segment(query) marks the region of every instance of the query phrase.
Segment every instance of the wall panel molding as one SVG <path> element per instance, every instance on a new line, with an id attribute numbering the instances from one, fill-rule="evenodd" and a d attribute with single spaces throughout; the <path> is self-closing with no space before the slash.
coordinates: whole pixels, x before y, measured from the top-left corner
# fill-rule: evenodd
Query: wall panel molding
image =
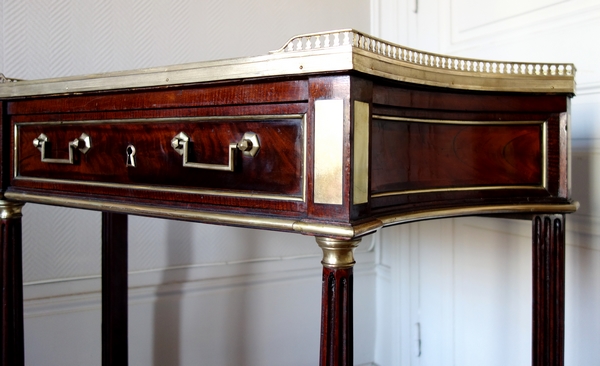
<path id="1" fill-rule="evenodd" d="M 495 40 L 504 40 L 517 39 L 525 34 L 549 32 L 558 28 L 566 28 L 597 19 L 600 15 L 600 4 L 594 0 L 537 0 L 530 6 L 523 6 L 520 10 L 517 6 L 525 4 L 515 0 L 513 8 L 506 4 L 506 8 L 515 10 L 500 13 L 497 18 L 488 19 L 488 22 L 480 23 L 485 20 L 477 20 L 477 27 L 470 24 L 464 24 L 458 16 L 474 19 L 481 18 L 474 9 L 469 7 L 467 0 L 452 0 L 447 2 L 447 11 L 442 13 L 441 33 L 446 35 L 445 40 L 442 44 L 442 52 L 456 53 L 462 50 L 475 47 L 487 43 L 492 36 Z M 485 2 L 478 2 L 483 6 L 494 6 Z"/>
<path id="2" fill-rule="evenodd" d="M 149 278 L 153 276 L 168 278 L 178 281 L 185 281 L 189 273 L 194 278 L 205 278 L 209 276 L 235 276 L 241 274 L 280 271 L 286 269 L 308 268 L 320 264 L 322 252 L 312 237 L 281 233 L 274 233 L 255 230 L 223 227 L 132 216 L 129 221 L 130 236 L 129 245 L 129 276 L 148 274 L 139 278 Z M 99 212 L 26 204 L 24 212 L 24 281 L 26 287 L 63 282 L 71 283 L 100 277 L 100 225 Z M 369 262 L 374 261 L 375 236 L 371 235 L 364 238 L 355 252 Z"/>
<path id="3" fill-rule="evenodd" d="M 370 34 L 394 43 L 410 46 L 409 41 L 409 26 L 408 22 L 409 18 L 408 6 L 409 0 L 371 0 L 371 23 Z"/>
<path id="4" fill-rule="evenodd" d="M 577 96 L 586 95 L 596 94 L 600 94 L 600 80 L 599 82 L 595 82 L 581 83 L 577 85 L 577 89 L 576 90 Z"/>
<path id="5" fill-rule="evenodd" d="M 567 246 L 572 245 L 593 250 L 600 252 L 600 219 L 599 217 L 580 214 L 575 214 L 573 215 L 568 215 L 566 227 L 567 229 Z"/>
<path id="6" fill-rule="evenodd" d="M 214 292 L 228 291 L 237 288 L 257 286 L 269 286 L 276 283 L 292 283 L 299 281 L 319 282 L 321 275 L 321 267 L 320 263 L 312 268 L 293 269 L 269 273 L 244 274 L 210 278 L 192 277 L 183 282 L 175 281 L 167 283 L 161 283 L 158 278 L 150 273 L 138 273 L 130 275 L 129 298 L 130 306 L 142 303 L 154 303 L 158 298 L 170 297 L 183 298 L 190 295 Z M 24 295 L 24 318 L 46 316 L 101 309 L 101 288 L 100 279 L 95 278 L 77 280 L 75 284 L 68 281 L 49 284 L 25 286 Z M 375 264 L 365 262 L 363 257 L 363 263 L 358 262 L 353 273 L 357 277 L 373 277 L 377 275 L 377 269 Z M 294 296 L 294 290 L 290 286 L 290 296 Z"/>
<path id="7" fill-rule="evenodd" d="M 144 271 L 130 273 L 128 278 L 130 301 L 144 299 L 151 297 L 163 292 L 170 293 L 175 289 L 181 294 L 208 290 L 221 290 L 229 288 L 263 283 L 293 281 L 310 277 L 314 277 L 318 283 L 321 275 L 321 267 L 320 258 L 309 257 L 285 263 L 278 261 L 272 261 L 263 263 L 247 262 L 215 267 L 198 267 L 176 268 L 169 270 Z M 92 276 L 84 278 L 68 279 L 61 279 L 53 282 L 31 283 L 24 285 L 24 293 L 25 307 L 30 310 L 40 306 L 43 310 L 49 304 L 61 304 L 68 308 L 77 304 L 88 304 L 92 298 L 100 299 L 101 285 L 100 276 Z M 374 275 L 376 271 L 373 252 L 356 253 L 355 275 L 360 276 Z"/>

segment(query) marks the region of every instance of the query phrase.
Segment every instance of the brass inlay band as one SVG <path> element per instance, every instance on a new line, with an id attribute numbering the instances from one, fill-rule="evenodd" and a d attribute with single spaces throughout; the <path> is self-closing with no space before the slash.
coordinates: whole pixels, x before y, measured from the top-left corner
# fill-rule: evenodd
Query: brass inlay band
<path id="1" fill-rule="evenodd" d="M 547 189 L 548 150 L 547 143 L 547 129 L 548 121 L 471 121 L 455 120 L 425 119 L 401 117 L 381 115 L 372 115 L 373 119 L 377 119 L 410 123 L 424 123 L 448 125 L 496 126 L 525 125 L 540 125 L 541 131 L 541 140 L 540 144 L 541 156 L 541 160 L 540 164 L 541 168 L 540 185 L 499 185 L 481 186 L 459 187 L 444 187 L 423 189 L 403 190 L 376 193 L 371 195 L 372 198 L 385 197 L 400 195 L 429 193 L 444 192 L 448 192 L 490 190 L 496 190 L 507 189 L 511 190 L 518 189 L 530 189 L 543 190 Z"/>
<path id="2" fill-rule="evenodd" d="M 174 208 L 159 208 L 137 204 L 87 200 L 64 197 L 57 197 L 39 194 L 28 193 L 6 192 L 4 197 L 19 202 L 28 202 L 60 206 L 130 214 L 171 219 L 176 219 L 201 222 L 213 224 L 232 225 L 255 228 L 294 232 L 315 236 L 327 236 L 344 239 L 355 239 L 373 232 L 385 226 L 419 221 L 423 220 L 466 216 L 499 214 L 572 213 L 578 209 L 580 203 L 576 202 L 564 204 L 512 204 L 474 206 L 440 209 L 433 209 L 407 213 L 387 215 L 371 219 L 367 222 L 352 226 L 344 226 L 329 224 L 322 224 L 307 222 L 295 219 L 284 219 L 268 218 L 250 215 L 220 213 Z M 23 205 L 16 203 L 19 207 Z"/>
<path id="3" fill-rule="evenodd" d="M 567 142 L 566 150 L 565 152 L 567 155 L 567 196 L 571 196 L 572 179 L 571 181 L 572 173 L 572 153 L 571 130 L 571 115 L 570 111 L 571 107 L 571 102 L 570 97 L 567 101 L 567 112 L 561 113 L 560 118 L 565 123 L 560 122 L 562 126 L 564 124 L 564 131 L 565 135 L 564 137 Z"/>
<path id="4" fill-rule="evenodd" d="M 541 160 L 542 158 L 541 164 L 542 170 L 541 175 L 542 173 L 542 188 L 546 189 L 548 186 L 548 124 L 545 120 L 541 127 L 542 136 L 541 139 L 541 147 L 542 155 Z"/>
<path id="5" fill-rule="evenodd" d="M 535 189 L 542 190 L 546 188 L 542 186 L 528 185 L 507 185 L 505 186 L 499 185 L 497 186 L 484 186 L 462 187 L 446 187 L 427 189 L 408 190 L 392 191 L 373 194 L 370 196 L 373 198 L 395 196 L 395 195 L 414 194 L 433 193 L 446 192 L 452 192 L 480 190 L 503 190 L 507 189 L 511 190 L 520 189 Z"/>
<path id="6" fill-rule="evenodd" d="M 293 231 L 307 235 L 320 236 L 327 236 L 345 238 L 351 238 L 363 236 L 376 231 L 384 225 L 377 219 L 373 219 L 364 223 L 350 226 L 342 226 L 320 223 L 297 221 L 293 223 Z"/>
<path id="7" fill-rule="evenodd" d="M 329 268 L 336 269 L 350 268 L 354 266 L 355 262 L 353 254 L 355 248 L 357 247 L 361 240 L 360 238 L 356 239 L 345 240 L 323 237 L 315 237 L 316 241 L 323 252 L 322 266 Z"/>
<path id="8" fill-rule="evenodd" d="M 16 123 L 13 128 L 13 139 L 12 143 L 13 149 L 13 178 L 17 176 L 18 174 L 18 169 L 19 147 L 18 149 L 19 144 L 18 135 L 19 129 Z"/>
<path id="9" fill-rule="evenodd" d="M 160 208 L 132 203 L 127 203 L 100 201 L 96 201 L 84 199 L 50 196 L 38 194 L 6 192 L 5 196 L 16 201 L 36 203 L 68 207 L 121 213 L 169 219 L 177 219 L 224 225 L 233 225 L 257 228 L 288 231 L 293 231 L 293 226 L 294 220 L 290 219 L 284 219 L 266 218 L 250 215 L 214 213 L 214 212 L 162 207 Z"/>
<path id="10" fill-rule="evenodd" d="M 377 119 L 395 121 L 401 122 L 422 123 L 440 124 L 461 125 L 472 125 L 480 126 L 482 125 L 491 126 L 518 125 L 534 125 L 536 124 L 541 125 L 547 122 L 545 121 L 536 120 L 532 121 L 476 121 L 456 120 L 434 119 L 424 119 L 418 118 L 402 117 L 383 115 L 374 114 L 372 119 Z"/>
<path id="11" fill-rule="evenodd" d="M 302 193 L 302 202 L 306 202 L 306 196 L 308 180 L 307 178 L 308 166 L 307 162 L 308 152 L 308 144 L 307 133 L 308 129 L 307 124 L 307 117 L 305 113 L 302 118 L 302 124 L 303 146 L 303 166 L 302 170 L 303 174 Z"/>
<path id="12" fill-rule="evenodd" d="M 369 186 L 369 124 L 370 118 L 369 104 L 361 101 L 354 101 L 353 140 L 353 204 L 360 204 L 368 202 Z"/>
<path id="13" fill-rule="evenodd" d="M 17 202 L 2 200 L 0 198 L 0 219 L 13 219 L 22 217 L 22 208 L 25 204 L 21 202 Z"/>
<path id="14" fill-rule="evenodd" d="M 300 202 L 304 202 L 306 198 L 307 141 L 306 130 L 306 114 L 277 114 L 275 115 L 253 115 L 231 116 L 216 116 L 168 118 L 124 119 L 69 121 L 23 122 L 15 123 L 13 133 L 14 138 L 13 155 L 13 179 L 27 181 L 66 184 L 78 184 L 87 186 L 141 190 L 156 192 L 167 192 L 245 198 Z M 47 178 L 27 177 L 19 175 L 19 143 L 19 127 L 23 126 L 54 125 L 100 125 L 134 123 L 176 123 L 181 122 L 192 123 L 196 122 L 233 121 L 254 121 L 277 120 L 281 119 L 301 119 L 302 141 L 303 151 L 301 192 L 299 196 L 293 195 L 254 193 L 250 193 L 235 191 L 223 191 L 212 189 L 200 189 L 189 187 L 183 188 L 146 185 L 142 184 L 113 183 L 107 182 L 83 181 Z M 254 153 L 259 150 L 255 148 Z"/>
<path id="15" fill-rule="evenodd" d="M 566 204 L 507 204 L 461 207 L 453 208 L 424 210 L 415 212 L 399 214 L 386 215 L 378 218 L 384 226 L 388 226 L 413 222 L 424 220 L 466 216 L 490 215 L 503 214 L 523 214 L 546 213 L 564 213 L 564 214 L 576 212 L 579 207 L 578 201 Z"/>
<path id="16" fill-rule="evenodd" d="M 340 205 L 343 203 L 343 175 L 344 171 L 343 167 L 344 143 L 344 100 L 338 99 L 333 100 L 316 100 L 314 104 L 315 111 L 314 116 L 315 131 L 314 144 L 314 203 Z"/>

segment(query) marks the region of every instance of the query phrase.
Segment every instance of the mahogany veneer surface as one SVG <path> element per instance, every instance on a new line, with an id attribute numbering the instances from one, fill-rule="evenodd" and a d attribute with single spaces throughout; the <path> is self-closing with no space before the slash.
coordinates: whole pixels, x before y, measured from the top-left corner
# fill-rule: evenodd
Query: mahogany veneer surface
<path id="1" fill-rule="evenodd" d="M 516 95 L 512 93 L 449 91 L 442 88 L 416 86 L 353 75 L 313 76 L 296 80 L 264 81 L 252 84 L 224 83 L 199 87 L 188 86 L 171 89 L 155 89 L 14 100 L 7 103 L 7 115 L 12 123 L 17 152 L 12 158 L 12 190 L 42 189 L 48 194 L 101 195 L 126 201 L 144 199 L 150 204 L 179 206 L 191 204 L 212 210 L 237 211 L 244 207 L 328 222 L 358 222 L 378 213 L 411 210 L 417 205 L 431 208 L 507 200 L 506 188 L 513 194 L 507 199 L 515 203 L 537 199 L 541 202 L 566 202 L 566 178 L 561 166 L 567 158 L 561 139 L 568 98 L 554 95 Z M 343 99 L 345 108 L 344 164 L 350 169 L 352 162 L 352 104 L 354 100 L 370 104 L 371 118 L 369 153 L 369 201 L 364 204 L 352 204 L 351 171 L 344 172 L 343 203 L 336 206 L 313 203 L 313 115 L 314 101 L 322 99 Z M 190 136 L 190 161 L 226 165 L 229 144 L 239 141 L 245 132 L 257 132 L 261 146 L 256 157 L 248 157 L 236 151 L 234 172 L 226 172 L 182 167 L 182 157 L 170 146 L 171 139 L 181 131 Z M 83 132 L 92 137 L 92 147 L 87 154 L 76 153 L 75 165 L 43 163 L 32 141 L 43 132 L 50 140 L 47 156 L 66 159 L 68 143 Z M 130 143 L 136 147 L 136 168 L 127 167 L 125 150 Z"/>

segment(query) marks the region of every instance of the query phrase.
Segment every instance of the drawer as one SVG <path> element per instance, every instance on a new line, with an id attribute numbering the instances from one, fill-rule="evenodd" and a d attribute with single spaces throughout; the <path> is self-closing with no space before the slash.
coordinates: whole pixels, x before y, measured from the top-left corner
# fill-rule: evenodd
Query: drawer
<path id="1" fill-rule="evenodd" d="M 422 205 L 430 202 L 434 205 L 444 201 L 471 202 L 478 203 L 485 199 L 493 199 L 506 196 L 508 191 L 512 197 L 550 197 L 548 178 L 550 169 L 547 136 L 555 136 L 558 129 L 558 120 L 551 118 L 545 119 L 492 121 L 488 120 L 459 120 L 403 117 L 388 115 L 373 115 L 371 155 L 379 157 L 373 160 L 371 169 L 371 196 L 373 207 L 384 207 L 396 204 L 410 204 L 416 202 Z M 398 146 L 404 147 L 399 151 Z"/>
<path id="2" fill-rule="evenodd" d="M 86 121 L 23 122 L 14 124 L 15 153 L 14 158 L 14 185 L 27 186 L 29 182 L 53 183 L 52 187 L 58 190 L 69 190 L 82 186 L 89 190 L 95 187 L 110 187 L 127 189 L 186 193 L 296 201 L 304 201 L 306 128 L 304 114 L 221 117 L 141 119 Z M 86 139 L 90 141 L 90 147 L 86 148 Z"/>

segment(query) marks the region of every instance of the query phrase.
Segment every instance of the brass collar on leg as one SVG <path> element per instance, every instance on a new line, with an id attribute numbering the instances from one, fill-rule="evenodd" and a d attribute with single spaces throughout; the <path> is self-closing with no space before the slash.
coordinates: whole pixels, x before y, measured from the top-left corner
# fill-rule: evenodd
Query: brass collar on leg
<path id="1" fill-rule="evenodd" d="M 346 240 L 335 239 L 326 237 L 316 237 L 316 241 L 323 252 L 323 258 L 322 263 L 324 267 L 335 269 L 351 268 L 355 263 L 353 252 L 354 248 L 356 248 L 361 240 L 360 238 L 356 239 Z"/>
<path id="2" fill-rule="evenodd" d="M 10 219 L 19 218 L 23 216 L 21 211 L 24 203 L 2 200 L 0 198 L 0 219 Z"/>

